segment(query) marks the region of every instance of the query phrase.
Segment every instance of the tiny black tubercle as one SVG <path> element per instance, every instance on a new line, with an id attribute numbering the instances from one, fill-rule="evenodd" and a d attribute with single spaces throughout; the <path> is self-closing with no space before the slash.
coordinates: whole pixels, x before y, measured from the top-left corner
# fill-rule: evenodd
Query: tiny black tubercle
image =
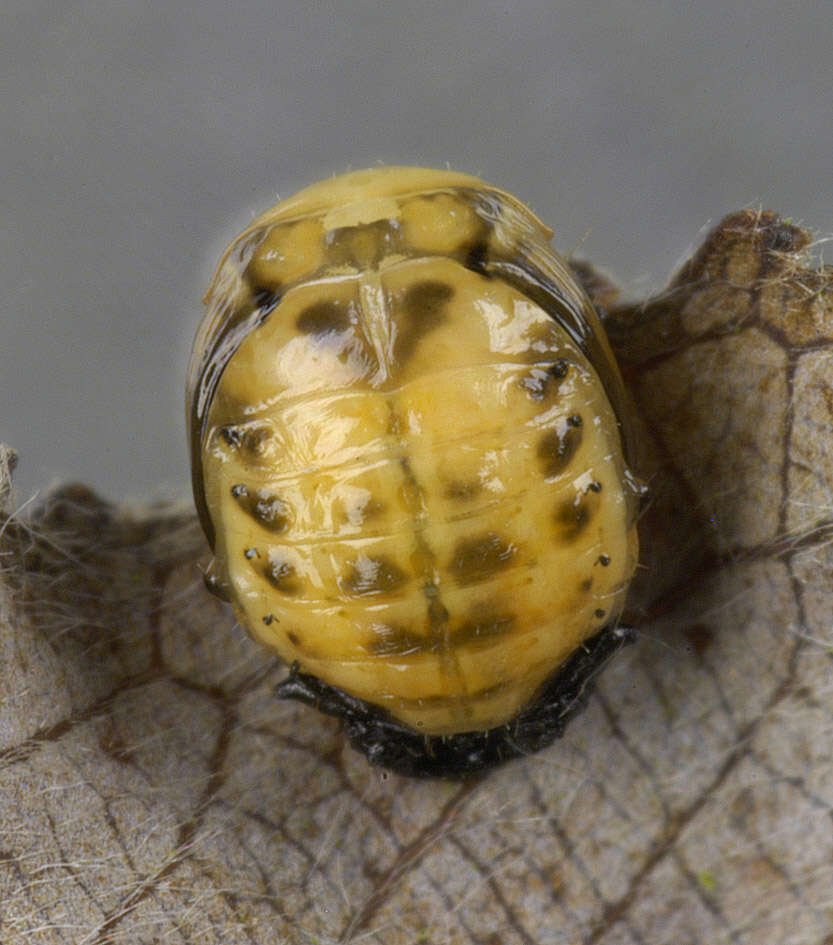
<path id="1" fill-rule="evenodd" d="M 249 461 L 255 461 L 262 457 L 273 434 L 269 426 L 262 424 L 230 424 L 220 428 L 218 432 L 224 445 L 228 449 L 241 454 Z"/>
<path id="2" fill-rule="evenodd" d="M 342 720 L 348 738 L 354 748 L 365 755 L 371 763 L 407 776 L 461 780 L 475 776 L 515 758 L 533 754 L 562 736 L 568 721 L 585 707 L 594 679 L 606 663 L 620 648 L 635 641 L 635 630 L 609 624 L 581 645 L 564 665 L 545 683 L 535 700 L 510 723 L 485 731 L 476 731 L 444 736 L 426 736 L 394 719 L 382 709 L 347 694 L 301 671 L 297 663 L 293 664 L 287 678 L 276 687 L 275 694 L 279 698 L 297 700 Z"/>

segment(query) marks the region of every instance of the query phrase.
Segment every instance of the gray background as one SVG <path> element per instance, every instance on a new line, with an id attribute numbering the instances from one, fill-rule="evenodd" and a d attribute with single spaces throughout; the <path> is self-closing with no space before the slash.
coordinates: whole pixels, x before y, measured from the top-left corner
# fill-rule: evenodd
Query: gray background
<path id="1" fill-rule="evenodd" d="M 632 294 L 660 286 L 706 226 L 740 205 L 772 207 L 824 234 L 833 230 L 833 118 L 831 114 L 833 14 L 830 3 L 736 2 L 483 2 L 223 3 L 218 0 L 61 0 L 3 0 L 0 39 L 0 285 L 0 437 L 20 450 L 19 498 L 61 479 L 84 480 L 111 498 L 188 495 L 182 398 L 188 350 L 200 313 L 200 297 L 222 247 L 252 215 L 320 176 L 378 162 L 445 165 L 479 174 L 526 199 L 556 230 L 555 245 L 565 253 L 576 249 L 614 272 Z"/>

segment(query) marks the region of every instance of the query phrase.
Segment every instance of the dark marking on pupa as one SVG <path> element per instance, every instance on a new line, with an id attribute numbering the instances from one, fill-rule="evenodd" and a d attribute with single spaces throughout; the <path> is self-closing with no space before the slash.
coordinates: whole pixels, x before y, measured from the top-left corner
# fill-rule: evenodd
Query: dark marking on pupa
<path id="1" fill-rule="evenodd" d="M 339 300 L 327 299 L 315 302 L 304 309 L 298 316 L 296 320 L 296 326 L 300 332 L 317 337 L 325 336 L 329 334 L 346 332 L 351 326 L 351 305 Z"/>
<path id="2" fill-rule="evenodd" d="M 586 493 L 574 499 L 560 502 L 555 511 L 554 520 L 556 527 L 556 541 L 570 543 L 578 539 L 589 525 L 599 504 L 596 494 Z"/>
<path id="3" fill-rule="evenodd" d="M 538 444 L 537 453 L 545 477 L 550 478 L 556 477 L 567 468 L 581 445 L 583 436 L 580 426 L 568 423 L 566 428 L 561 429 L 557 428 L 551 429 L 542 436 Z"/>
<path id="4" fill-rule="evenodd" d="M 236 452 L 244 455 L 249 460 L 255 460 L 261 457 L 265 451 L 267 443 L 272 437 L 272 429 L 266 424 L 230 424 L 219 428 L 219 434 L 225 446 Z"/>
<path id="5" fill-rule="evenodd" d="M 424 336 L 444 323 L 447 319 L 446 307 L 454 293 L 454 289 L 446 283 L 438 280 L 424 280 L 411 285 L 395 298 L 392 305 L 397 329 L 394 351 L 395 359 L 402 364 L 410 358 Z"/>
<path id="6" fill-rule="evenodd" d="M 260 490 L 252 495 L 245 486 L 240 487 L 234 486 L 231 490 L 241 509 L 256 521 L 260 526 L 273 533 L 279 533 L 284 531 L 289 523 L 290 515 L 289 505 L 277 496 L 265 490 Z"/>
<path id="7" fill-rule="evenodd" d="M 301 589 L 301 585 L 297 578 L 294 566 L 289 562 L 279 556 L 271 556 L 268 563 L 263 569 L 263 573 L 270 585 L 280 592 L 287 595 L 296 595 Z"/>
<path id="8" fill-rule="evenodd" d="M 352 564 L 348 573 L 341 581 L 342 590 L 351 597 L 366 597 L 392 593 L 397 591 L 408 581 L 408 575 L 394 562 L 385 556 L 373 557 L 362 555 Z"/>
<path id="9" fill-rule="evenodd" d="M 473 538 L 461 540 L 456 546 L 449 567 L 459 584 L 464 585 L 474 584 L 488 579 L 495 574 L 509 567 L 517 553 L 517 547 L 494 532 L 487 532 L 486 534 Z"/>

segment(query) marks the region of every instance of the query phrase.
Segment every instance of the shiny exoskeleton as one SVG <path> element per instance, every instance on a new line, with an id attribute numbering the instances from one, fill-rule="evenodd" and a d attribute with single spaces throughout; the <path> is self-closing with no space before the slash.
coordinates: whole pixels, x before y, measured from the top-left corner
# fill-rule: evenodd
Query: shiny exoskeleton
<path id="1" fill-rule="evenodd" d="M 280 692 L 344 717 L 351 740 L 373 760 L 406 773 L 460 776 L 545 745 L 560 733 L 602 662 L 629 637 L 616 625 L 637 560 L 636 516 L 639 488 L 629 471 L 629 445 L 621 380 L 596 312 L 548 241 L 552 233 L 517 199 L 466 174 L 402 167 L 353 172 L 310 187 L 257 218 L 229 248 L 206 296 L 208 311 L 194 344 L 188 388 L 193 480 L 198 513 L 215 555 L 214 585 L 233 602 L 240 623 L 293 667 Z"/>

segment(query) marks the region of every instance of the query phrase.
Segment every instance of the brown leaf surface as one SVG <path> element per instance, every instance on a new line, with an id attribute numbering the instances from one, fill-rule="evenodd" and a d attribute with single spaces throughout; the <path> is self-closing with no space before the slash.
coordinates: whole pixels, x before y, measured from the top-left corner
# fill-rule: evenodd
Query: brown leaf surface
<path id="1" fill-rule="evenodd" d="M 612 307 L 610 329 L 642 421 L 643 464 L 656 498 L 643 523 L 644 569 L 630 609 L 641 621 L 641 639 L 608 667 L 587 707 L 553 748 L 466 785 L 404 780 L 371 768 L 345 745 L 335 723 L 306 708 L 275 702 L 270 689 L 285 671 L 232 625 L 230 611 L 206 594 L 196 565 L 205 549 L 191 512 L 152 508 L 133 515 L 104 505 L 81 486 L 64 489 L 28 520 L 13 516 L 2 528 L 0 623 L 0 942 L 27 943 L 362 943 L 450 945 L 764 943 L 815 945 L 833 941 L 833 716 L 831 709 L 833 546 L 833 271 L 804 268 L 807 234 L 770 214 L 744 212 L 725 219 L 664 293 L 644 305 Z M 610 285 L 585 270 L 599 300 L 616 305 Z"/>

